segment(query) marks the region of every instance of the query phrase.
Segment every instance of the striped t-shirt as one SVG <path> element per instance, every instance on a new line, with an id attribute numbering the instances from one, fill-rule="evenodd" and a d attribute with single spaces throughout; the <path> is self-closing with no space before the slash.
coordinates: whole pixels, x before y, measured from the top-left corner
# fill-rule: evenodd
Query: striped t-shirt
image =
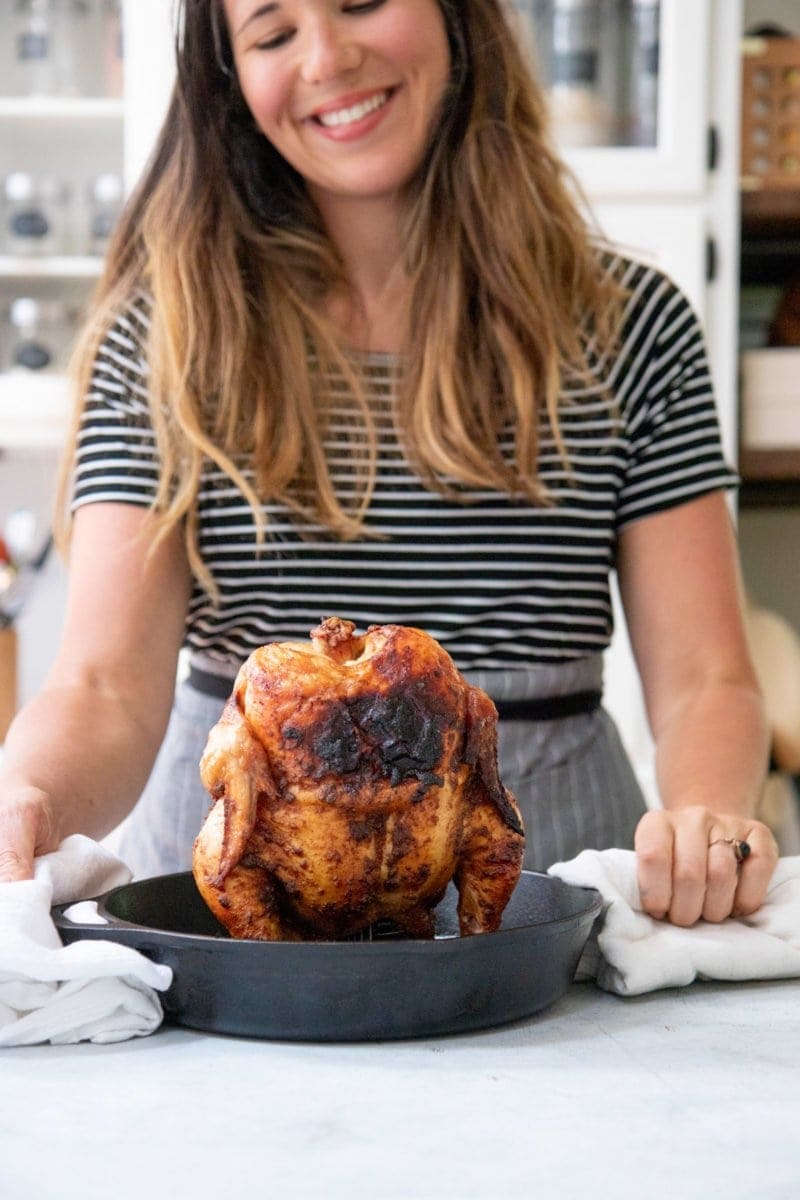
<path id="1" fill-rule="evenodd" d="M 321 528 L 306 525 L 301 533 L 284 504 L 266 502 L 267 546 L 257 551 L 253 515 L 239 490 L 212 462 L 206 461 L 199 493 L 199 548 L 219 590 L 219 605 L 195 582 L 187 617 L 185 645 L 208 661 L 236 665 L 267 641 L 304 639 L 322 617 L 334 614 L 352 619 L 359 628 L 391 622 L 421 627 L 441 642 L 461 670 L 519 668 L 583 658 L 608 647 L 613 624 L 609 585 L 618 530 L 629 522 L 738 482 L 722 455 L 703 335 L 687 300 L 660 271 L 620 258 L 612 266 L 628 291 L 621 339 L 613 354 L 593 361 L 591 380 L 565 381 L 559 419 L 569 458 L 566 467 L 544 419 L 538 468 L 553 501 L 545 507 L 488 490 L 469 490 L 470 503 L 460 504 L 426 488 L 407 464 L 392 426 L 392 397 L 402 365 L 396 355 L 361 355 L 379 440 L 378 476 L 366 523 L 383 536 L 343 543 Z M 158 459 L 148 411 L 146 346 L 150 303 L 137 295 L 110 330 L 98 354 L 84 412 L 75 468 L 74 506 L 103 501 L 150 505 L 156 488 Z M 352 495 L 354 464 L 339 434 L 353 412 L 340 381 L 330 380 L 332 394 L 342 396 L 341 408 L 334 406 L 327 448 L 333 479 L 343 494 Z"/>

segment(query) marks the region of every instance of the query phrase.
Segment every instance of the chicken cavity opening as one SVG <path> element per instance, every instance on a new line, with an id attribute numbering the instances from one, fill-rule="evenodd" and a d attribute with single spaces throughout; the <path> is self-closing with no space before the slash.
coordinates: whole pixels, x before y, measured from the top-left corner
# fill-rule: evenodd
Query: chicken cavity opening
<path id="1" fill-rule="evenodd" d="M 355 635 L 355 624 L 351 621 L 336 617 L 327 617 L 318 627 L 311 631 L 311 639 L 316 651 L 343 665 L 351 665 L 358 661 L 364 654 L 366 647 L 366 637 Z"/>

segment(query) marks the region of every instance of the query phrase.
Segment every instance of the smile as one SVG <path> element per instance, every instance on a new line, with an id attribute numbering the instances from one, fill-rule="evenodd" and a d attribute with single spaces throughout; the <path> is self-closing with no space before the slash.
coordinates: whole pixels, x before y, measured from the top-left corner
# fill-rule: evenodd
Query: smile
<path id="1" fill-rule="evenodd" d="M 372 113 L 385 105 L 391 96 L 391 92 L 387 90 L 376 94 L 368 99 L 348 107 L 315 115 L 315 120 L 327 128 L 334 128 L 350 125 L 362 120 Z"/>

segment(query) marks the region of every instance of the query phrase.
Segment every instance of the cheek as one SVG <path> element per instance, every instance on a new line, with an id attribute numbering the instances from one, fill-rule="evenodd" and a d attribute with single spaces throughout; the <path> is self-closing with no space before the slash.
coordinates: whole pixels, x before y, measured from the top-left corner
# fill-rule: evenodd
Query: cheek
<path id="1" fill-rule="evenodd" d="M 423 6 L 416 4 L 398 5 L 387 19 L 381 34 L 382 51 L 386 58 L 412 68 L 418 67 L 443 76 L 445 81 L 449 75 L 449 49 L 444 23 L 438 8 L 431 0 L 429 12 L 427 0 Z"/>
<path id="2" fill-rule="evenodd" d="M 273 127 L 280 115 L 282 107 L 282 90 L 278 79 L 264 79 L 261 75 L 244 67 L 239 69 L 239 81 L 242 94 L 256 122 L 262 130 Z"/>
<path id="3" fill-rule="evenodd" d="M 416 76 L 418 82 L 422 84 L 426 95 L 431 103 L 436 103 L 443 95 L 449 83 L 451 70 L 450 58 L 446 48 L 441 54 L 436 46 L 431 46 L 426 52 L 421 54 L 417 45 L 415 54 L 410 55 L 405 65 L 407 70 L 412 77 Z"/>

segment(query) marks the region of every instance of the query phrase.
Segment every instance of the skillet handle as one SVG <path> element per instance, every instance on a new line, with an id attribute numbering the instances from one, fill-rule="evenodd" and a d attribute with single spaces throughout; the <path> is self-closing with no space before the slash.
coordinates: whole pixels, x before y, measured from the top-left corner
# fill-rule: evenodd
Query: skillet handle
<path id="1" fill-rule="evenodd" d="M 51 917 L 60 934 L 67 936 L 68 940 L 73 941 L 80 937 L 100 939 L 107 935 L 109 930 L 114 930 L 114 940 L 133 945 L 135 941 L 136 931 L 125 922 L 108 914 L 97 920 L 75 920 L 65 914 L 78 904 L 97 904 L 96 900 L 74 901 L 54 906 L 51 910 Z"/>

